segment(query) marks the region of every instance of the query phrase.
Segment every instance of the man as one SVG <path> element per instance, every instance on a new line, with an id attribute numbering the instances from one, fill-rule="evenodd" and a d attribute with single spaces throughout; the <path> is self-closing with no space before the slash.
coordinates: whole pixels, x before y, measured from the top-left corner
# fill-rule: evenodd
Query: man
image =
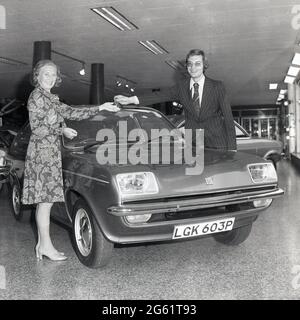
<path id="1" fill-rule="evenodd" d="M 236 151 L 236 139 L 234 122 L 230 105 L 226 96 L 225 89 L 223 83 L 209 78 L 203 74 L 208 67 L 204 52 L 198 49 L 193 49 L 187 54 L 186 61 L 187 68 L 190 78 L 182 80 L 175 86 L 167 90 L 156 93 L 157 98 L 157 102 L 168 101 L 179 101 L 183 105 L 185 116 L 185 129 L 204 129 L 204 144 L 206 148 L 211 148 Z M 125 105 L 130 104 L 143 104 L 144 100 L 143 97 L 126 97 L 118 94 L 115 98 L 115 102 Z"/>

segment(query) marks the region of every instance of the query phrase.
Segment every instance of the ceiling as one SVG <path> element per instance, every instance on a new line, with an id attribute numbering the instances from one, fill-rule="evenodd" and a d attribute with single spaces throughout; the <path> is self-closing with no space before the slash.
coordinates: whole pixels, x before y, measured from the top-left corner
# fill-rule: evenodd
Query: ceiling
<path id="1" fill-rule="evenodd" d="M 287 88 L 283 81 L 295 51 L 300 53 L 300 48 L 297 44 L 300 25 L 300 6 L 297 0 L 119 0 L 112 1 L 74 0 L 0 0 L 0 6 L 6 10 L 6 29 L 0 29 L 0 56 L 22 61 L 28 65 L 14 66 L 0 63 L 0 97 L 15 97 L 28 88 L 28 75 L 31 70 L 34 41 L 51 41 L 52 49 L 87 62 L 87 74 L 81 77 L 78 73 L 80 63 L 53 53 L 51 58 L 59 64 L 66 77 L 58 91 L 59 95 L 68 102 L 74 104 L 89 103 L 89 94 L 90 68 L 91 63 L 105 63 L 105 85 L 107 97 L 116 92 L 116 75 L 120 75 L 137 83 L 137 93 L 149 92 L 154 89 L 172 86 L 176 77 L 176 71 L 166 64 L 164 60 L 182 60 L 191 48 L 202 48 L 206 53 L 210 64 L 206 74 L 213 78 L 223 80 L 232 105 L 275 104 L 279 90 L 272 91 L 268 89 L 269 82 L 279 82 L 279 88 Z M 121 32 L 89 9 L 100 6 L 112 6 L 137 26 L 138 30 Z M 138 43 L 139 40 L 155 40 L 170 53 L 162 55 L 154 55 Z"/>

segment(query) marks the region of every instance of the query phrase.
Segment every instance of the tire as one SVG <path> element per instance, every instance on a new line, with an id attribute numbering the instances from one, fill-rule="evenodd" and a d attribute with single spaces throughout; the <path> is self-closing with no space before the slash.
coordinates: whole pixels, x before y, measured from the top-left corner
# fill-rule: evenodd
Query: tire
<path id="1" fill-rule="evenodd" d="M 10 195 L 9 196 L 10 200 L 10 204 L 13 214 L 14 218 L 18 221 L 21 221 L 23 217 L 23 213 L 21 201 L 21 187 L 19 181 L 16 177 L 13 176 L 12 179 L 12 183 L 11 181 L 9 191 Z"/>
<path id="2" fill-rule="evenodd" d="M 108 264 L 111 257 L 113 251 L 114 245 L 105 238 L 102 232 L 96 222 L 91 210 L 87 204 L 83 199 L 76 200 L 73 210 L 73 220 L 72 241 L 76 254 L 80 261 L 86 266 L 92 268 L 98 268 L 103 267 Z"/>
<path id="3" fill-rule="evenodd" d="M 224 232 L 214 235 L 214 237 L 216 241 L 221 243 L 227 245 L 235 246 L 240 244 L 246 240 L 250 234 L 252 227 L 252 222 L 251 224 L 234 229 L 230 231 Z"/>

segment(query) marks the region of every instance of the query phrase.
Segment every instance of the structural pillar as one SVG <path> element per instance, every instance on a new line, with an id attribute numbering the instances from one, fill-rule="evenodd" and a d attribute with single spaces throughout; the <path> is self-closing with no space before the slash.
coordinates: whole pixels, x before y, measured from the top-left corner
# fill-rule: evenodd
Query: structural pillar
<path id="1" fill-rule="evenodd" d="M 91 66 L 91 77 L 90 98 L 90 104 L 99 105 L 104 103 L 105 102 L 104 89 L 104 64 L 102 63 L 93 63 Z"/>
<path id="2" fill-rule="evenodd" d="M 295 112 L 296 108 L 295 103 L 296 103 L 295 98 L 295 85 L 293 84 L 288 84 L 288 96 L 289 104 L 288 108 L 289 122 L 289 154 L 297 152 L 296 151 L 296 138 L 295 119 Z"/>
<path id="3" fill-rule="evenodd" d="M 295 130 L 296 142 L 296 153 L 300 154 L 300 88 L 298 84 L 296 85 L 295 86 Z"/>
<path id="4" fill-rule="evenodd" d="M 51 42 L 49 41 L 36 41 L 34 42 L 33 59 L 33 69 L 34 67 L 38 61 L 46 59 L 51 60 Z"/>

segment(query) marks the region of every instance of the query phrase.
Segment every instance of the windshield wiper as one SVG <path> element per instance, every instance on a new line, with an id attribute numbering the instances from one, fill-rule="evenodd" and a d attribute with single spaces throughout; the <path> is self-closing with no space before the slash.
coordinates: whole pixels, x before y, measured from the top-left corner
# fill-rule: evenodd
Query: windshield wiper
<path id="1" fill-rule="evenodd" d="M 105 143 L 102 141 L 96 141 L 92 142 L 88 143 L 90 144 L 83 145 L 83 150 L 86 150 L 96 145 L 99 145 Z"/>

